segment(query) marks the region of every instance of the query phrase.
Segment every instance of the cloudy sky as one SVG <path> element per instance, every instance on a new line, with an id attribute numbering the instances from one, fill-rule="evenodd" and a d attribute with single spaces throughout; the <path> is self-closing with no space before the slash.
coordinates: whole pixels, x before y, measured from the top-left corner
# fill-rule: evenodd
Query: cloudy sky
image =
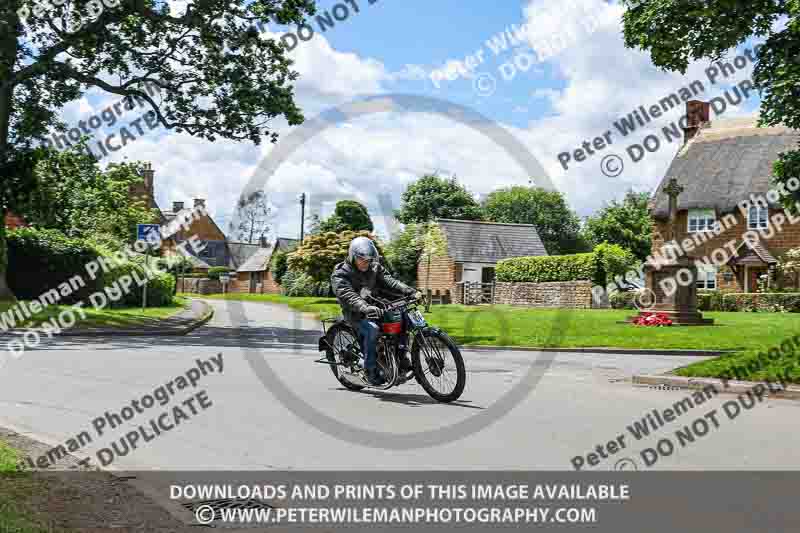
<path id="1" fill-rule="evenodd" d="M 323 33 L 317 20 L 308 21 L 316 35 L 298 44 L 291 54 L 300 77 L 296 85 L 297 100 L 309 120 L 333 108 L 347 109 L 351 103 L 381 95 L 414 95 L 435 103 L 423 112 L 384 105 L 355 118 L 343 113 L 341 119 L 302 133 L 307 140 L 287 152 L 289 156 L 265 174 L 265 163 L 297 129 L 276 122 L 275 127 L 282 135 L 278 145 L 197 140 L 187 135 L 157 129 L 104 160 L 151 160 L 156 171 L 156 199 L 164 210 L 174 202 L 204 198 L 220 226 L 226 229 L 233 219 L 235 202 L 250 181 L 264 184 L 273 205 L 273 236 L 296 237 L 299 232 L 298 194 L 307 193 L 310 211 L 328 215 L 337 199 L 355 199 L 367 204 L 381 234 L 391 233 L 391 208 L 397 206 L 402 189 L 423 173 L 454 175 L 479 197 L 499 187 L 515 184 L 550 183 L 565 193 L 573 209 L 585 217 L 629 189 L 653 191 L 679 146 L 668 142 L 661 130 L 683 114 L 678 108 L 623 137 L 613 124 L 642 105 L 647 108 L 698 79 L 703 84 L 702 101 L 718 97 L 752 75 L 752 64 L 739 62 L 734 74 L 709 82 L 709 62 L 694 63 L 685 76 L 655 69 L 646 54 L 624 48 L 621 33 L 622 9 L 615 0 L 508 0 L 492 3 L 469 0 L 353 0 L 336 8 L 340 18 L 348 17 Z M 509 153 L 509 146 L 451 118 L 446 112 L 450 101 L 483 116 L 512 135 L 537 159 L 547 176 L 531 176 Z M 118 98 L 94 91 L 63 110 L 68 124 L 99 112 Z M 565 171 L 557 155 L 572 151 L 610 130 L 612 144 L 581 162 L 572 160 Z M 627 149 L 649 135 L 656 135 L 661 147 L 634 163 Z M 752 114 L 758 110 L 758 94 L 724 109 L 725 117 Z M 323 16 L 341 2 L 318 0 L 318 13 Z M 279 35 L 295 29 L 270 26 L 269 31 Z M 614 177 L 605 176 L 601 168 L 604 157 L 609 171 Z M 132 111 L 124 119 L 134 120 L 140 113 Z M 187 0 L 173 1 L 179 10 Z"/>

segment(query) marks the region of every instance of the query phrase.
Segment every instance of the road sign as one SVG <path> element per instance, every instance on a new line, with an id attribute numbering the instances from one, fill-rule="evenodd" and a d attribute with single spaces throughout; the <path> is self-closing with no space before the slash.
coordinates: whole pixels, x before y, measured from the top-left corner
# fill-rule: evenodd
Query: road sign
<path id="1" fill-rule="evenodd" d="M 157 224 L 137 224 L 137 240 L 148 242 L 157 242 L 161 240 L 160 233 L 160 226 Z"/>

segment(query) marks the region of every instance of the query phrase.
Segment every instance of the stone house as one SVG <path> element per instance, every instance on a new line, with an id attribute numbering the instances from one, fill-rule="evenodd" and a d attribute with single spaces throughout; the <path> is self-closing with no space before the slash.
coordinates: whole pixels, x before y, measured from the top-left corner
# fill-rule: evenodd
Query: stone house
<path id="1" fill-rule="evenodd" d="M 420 261 L 417 272 L 417 287 L 424 291 L 430 289 L 435 294 L 445 295 L 449 292 L 454 294 L 458 285 L 464 282 L 487 283 L 493 282 L 495 278 L 495 265 L 501 260 L 514 257 L 529 256 L 544 256 L 548 255 L 536 229 L 533 225 L 445 219 L 436 219 L 446 241 L 446 255 L 431 259 L 429 279 L 427 261 Z"/>
<path id="2" fill-rule="evenodd" d="M 251 293 L 269 293 L 276 294 L 280 293 L 280 287 L 273 278 L 270 270 L 272 257 L 277 251 L 288 252 L 297 247 L 299 239 L 279 238 L 270 246 L 266 246 L 266 243 L 250 256 L 248 260 L 236 270 L 237 277 L 230 285 L 230 292 Z"/>
<path id="3" fill-rule="evenodd" d="M 654 254 L 660 250 L 669 234 L 668 197 L 663 190 L 673 177 L 683 189 L 677 200 L 676 241 L 689 256 L 706 261 L 698 269 L 697 289 L 715 289 L 731 292 L 757 292 L 759 277 L 766 275 L 772 285 L 779 281 L 776 276 L 776 267 L 782 254 L 800 245 L 800 224 L 785 223 L 781 228 L 773 227 L 772 216 L 784 212 L 777 202 L 765 198 L 770 189 L 773 166 L 780 153 L 798 148 L 800 132 L 784 127 L 756 127 L 757 117 L 726 119 L 710 122 L 710 103 L 690 100 L 687 104 L 687 125 L 684 129 L 684 144 L 678 151 L 651 202 L 651 215 L 653 219 L 652 250 Z M 752 242 L 743 237 L 758 232 L 758 239 Z M 764 198 L 764 202 L 754 202 L 755 198 Z M 749 199 L 751 206 L 741 205 Z"/>

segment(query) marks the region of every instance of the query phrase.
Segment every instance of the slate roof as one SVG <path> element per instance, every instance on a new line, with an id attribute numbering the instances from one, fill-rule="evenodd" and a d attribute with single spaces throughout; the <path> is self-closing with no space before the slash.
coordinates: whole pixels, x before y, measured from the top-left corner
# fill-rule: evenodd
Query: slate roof
<path id="1" fill-rule="evenodd" d="M 228 248 L 233 264 L 231 265 L 233 268 L 237 268 L 245 264 L 249 258 L 262 248 L 258 243 L 228 242 Z"/>
<path id="2" fill-rule="evenodd" d="M 448 254 L 455 262 L 495 263 L 503 259 L 524 256 L 543 256 L 548 255 L 535 227 L 527 224 L 516 224 L 453 220 L 449 219 L 436 219 L 447 240 Z"/>
<path id="3" fill-rule="evenodd" d="M 753 261 L 754 256 L 758 258 L 762 262 L 768 264 L 775 264 L 778 262 L 763 243 L 759 240 L 752 243 L 747 240 L 743 240 L 736 251 L 736 255 L 729 260 L 729 263 L 756 263 L 759 261 Z M 742 251 L 743 246 L 747 250 Z"/>
<path id="4" fill-rule="evenodd" d="M 274 250 L 283 251 L 288 251 L 294 248 L 300 240 L 283 238 L 278 238 L 272 246 L 267 248 L 261 247 L 251 255 L 243 265 L 237 269 L 237 272 L 259 272 L 267 270 L 271 256 Z"/>
<path id="5" fill-rule="evenodd" d="M 661 191 L 672 177 L 686 189 L 678 196 L 678 210 L 697 208 L 715 208 L 721 213 L 733 211 L 740 202 L 749 198 L 750 194 L 764 194 L 769 191 L 773 164 L 779 153 L 799 148 L 800 132 L 781 126 L 761 128 L 756 126 L 756 117 L 713 121 L 709 127 L 701 128 L 695 137 L 682 147 L 676 155 L 655 194 L 652 213 L 654 217 L 662 219 L 668 218 L 668 196 Z"/>

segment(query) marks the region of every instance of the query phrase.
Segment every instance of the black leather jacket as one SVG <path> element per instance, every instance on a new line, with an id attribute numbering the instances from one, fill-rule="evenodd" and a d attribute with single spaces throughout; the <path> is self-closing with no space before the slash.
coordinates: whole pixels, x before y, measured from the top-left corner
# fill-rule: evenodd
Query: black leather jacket
<path id="1" fill-rule="evenodd" d="M 370 304 L 361 297 L 362 288 L 368 288 L 372 293 L 375 289 L 399 293 L 409 296 L 415 294 L 416 290 L 393 278 L 383 266 L 377 264 L 365 272 L 362 272 L 346 261 L 336 265 L 331 278 L 331 283 L 333 290 L 342 309 L 344 318 L 354 324 L 365 317 L 364 310 Z"/>

